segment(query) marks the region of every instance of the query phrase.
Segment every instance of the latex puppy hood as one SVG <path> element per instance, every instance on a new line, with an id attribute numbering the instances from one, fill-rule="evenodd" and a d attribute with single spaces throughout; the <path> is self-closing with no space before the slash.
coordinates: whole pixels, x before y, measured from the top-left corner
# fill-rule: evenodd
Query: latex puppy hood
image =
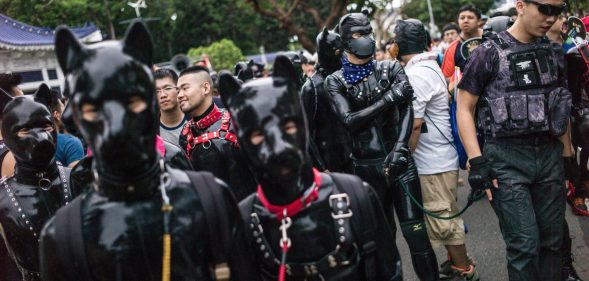
<path id="1" fill-rule="evenodd" d="M 155 138 L 157 122 L 157 111 L 154 87 L 154 81 L 150 67 L 152 63 L 152 43 L 151 36 L 142 22 L 136 21 L 130 25 L 123 41 L 107 41 L 87 46 L 81 43 L 68 28 L 60 27 L 55 33 L 55 51 L 61 68 L 65 76 L 65 95 L 70 97 L 70 108 L 75 124 L 93 152 L 95 166 L 99 174 L 126 179 L 139 176 L 156 165 L 157 155 L 155 148 Z"/>
<path id="2" fill-rule="evenodd" d="M 335 32 L 327 30 L 325 27 L 322 32 L 316 37 L 317 50 L 319 66 L 327 72 L 328 75 L 338 70 L 342 67 L 341 61 L 341 57 L 343 50 L 343 43 L 341 39 L 340 35 Z"/>
<path id="3" fill-rule="evenodd" d="M 7 96 L 3 93 L 0 93 L 1 99 L 7 101 L 3 111 L 2 128 L 2 133 L 5 143 L 12 153 L 19 164 L 31 167 L 37 169 L 43 169 L 53 162 L 56 149 L 57 133 L 53 125 L 50 109 L 52 105 L 56 101 L 57 97 L 53 96 L 49 88 L 46 84 L 41 84 L 34 95 L 21 96 L 14 98 Z M 17 135 L 21 130 L 21 136 Z"/>
<path id="4" fill-rule="evenodd" d="M 345 15 L 341 18 L 336 30 L 341 36 L 345 50 L 350 53 L 361 59 L 369 58 L 374 54 L 376 47 L 375 40 L 373 36 L 373 30 L 370 24 L 370 21 L 367 15 L 368 11 L 363 11 L 363 13 L 350 13 Z M 353 33 L 358 33 L 362 36 L 358 38 L 353 38 Z"/>
<path id="5" fill-rule="evenodd" d="M 284 56 L 276 56 L 272 77 L 262 78 L 245 83 L 241 86 L 231 75 L 224 74 L 220 75 L 220 94 L 231 113 L 236 127 L 240 145 L 245 152 L 265 193 L 273 203 L 280 203 L 280 197 L 289 203 L 288 197 L 295 197 L 305 190 L 313 180 L 312 168 L 310 159 L 306 152 L 308 136 L 306 120 L 299 96 L 299 88 L 297 83 L 298 75 L 290 60 Z M 253 143 L 251 137 L 255 135 L 260 136 L 264 139 L 259 143 Z"/>

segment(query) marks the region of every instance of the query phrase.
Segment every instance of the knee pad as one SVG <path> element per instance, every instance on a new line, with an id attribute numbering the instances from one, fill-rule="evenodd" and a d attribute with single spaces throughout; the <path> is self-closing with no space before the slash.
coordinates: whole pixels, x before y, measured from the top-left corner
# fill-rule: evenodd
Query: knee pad
<path id="1" fill-rule="evenodd" d="M 411 252 L 419 252 L 431 249 L 431 244 L 428 236 L 425 222 L 421 220 L 412 220 L 414 221 L 402 222 L 400 224 L 401 230 L 405 239 L 407 242 Z"/>

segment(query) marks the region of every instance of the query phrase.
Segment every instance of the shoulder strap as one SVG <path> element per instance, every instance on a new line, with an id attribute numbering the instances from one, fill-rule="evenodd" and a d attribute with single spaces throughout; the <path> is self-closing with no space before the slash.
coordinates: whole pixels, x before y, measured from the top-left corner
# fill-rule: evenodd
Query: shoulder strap
<path id="1" fill-rule="evenodd" d="M 338 190 L 349 195 L 350 199 L 350 207 L 354 214 L 352 217 L 352 229 L 356 240 L 359 245 L 364 266 L 366 280 L 376 280 L 376 243 L 374 240 L 377 228 L 373 213 L 373 207 L 370 199 L 362 181 L 359 177 L 340 173 L 330 173 L 331 176 Z"/>
<path id="2" fill-rule="evenodd" d="M 230 274 L 228 267 L 228 262 L 229 250 L 232 245 L 232 235 L 230 223 L 228 219 L 228 211 L 231 207 L 226 204 L 225 195 L 221 186 L 216 183 L 213 174 L 206 172 L 200 172 L 186 171 L 193 186 L 198 194 L 205 214 L 205 218 L 207 225 L 214 265 L 215 280 L 229 280 Z"/>
<path id="3" fill-rule="evenodd" d="M 55 219 L 55 237 L 59 252 L 58 256 L 61 260 L 62 268 L 64 270 L 69 281 L 88 281 L 92 280 L 88 265 L 88 262 L 86 257 L 84 240 L 82 228 L 82 213 L 81 208 L 84 196 L 78 196 L 69 204 L 61 208 L 56 212 Z"/>

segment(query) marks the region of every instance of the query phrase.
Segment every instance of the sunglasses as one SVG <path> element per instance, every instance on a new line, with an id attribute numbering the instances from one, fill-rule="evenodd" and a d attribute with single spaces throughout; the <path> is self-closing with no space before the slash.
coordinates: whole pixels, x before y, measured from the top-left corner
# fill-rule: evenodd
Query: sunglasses
<path id="1" fill-rule="evenodd" d="M 558 6 L 542 3 L 532 0 L 524 0 L 525 3 L 531 3 L 537 6 L 538 7 L 538 11 L 544 15 L 549 16 L 557 16 L 561 14 L 565 9 L 567 7 L 566 3 L 562 3 L 564 4 Z"/>

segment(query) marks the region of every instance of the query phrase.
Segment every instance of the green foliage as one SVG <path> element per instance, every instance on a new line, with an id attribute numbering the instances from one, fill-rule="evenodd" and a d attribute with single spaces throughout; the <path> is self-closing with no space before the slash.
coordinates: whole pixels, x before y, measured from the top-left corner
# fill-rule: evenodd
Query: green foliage
<path id="1" fill-rule="evenodd" d="M 494 0 L 432 0 L 431 3 L 436 25 L 441 29 L 445 24 L 452 22 L 457 22 L 458 10 L 464 5 L 469 4 L 473 4 L 481 10 L 484 15 L 494 4 Z M 402 6 L 402 12 L 408 17 L 418 19 L 425 23 L 429 22 L 430 20 L 427 3 L 427 0 L 411 0 L 411 1 Z"/>
<path id="2" fill-rule="evenodd" d="M 274 21 L 257 14 L 242 0 L 238 1 L 230 0 L 202 0 L 196 1 L 174 0 L 149 0 L 147 9 L 140 9 L 143 18 L 156 18 L 157 20 L 147 22 L 154 44 L 154 62 L 169 61 L 176 53 L 185 53 L 191 46 L 205 46 L 225 38 L 232 40 L 245 54 L 252 54 L 259 53 L 259 47 L 263 45 L 267 53 L 287 49 L 288 43 L 288 34 Z M 132 19 L 136 17 L 134 9 L 127 5 L 127 1 L 113 0 L 0 0 L 0 12 L 15 19 L 31 25 L 55 28 L 59 25 L 64 24 L 73 27 L 82 25 L 88 22 L 93 22 L 99 27 L 107 39 L 111 39 L 109 35 L 111 25 L 118 40 L 124 35 L 127 25 L 119 22 Z M 177 14 L 176 21 L 171 18 L 172 14 Z"/>
<path id="3" fill-rule="evenodd" d="M 228 39 L 222 39 L 222 40 L 215 42 L 210 45 L 205 47 L 191 48 L 188 52 L 188 57 L 198 57 L 202 55 L 207 55 L 209 59 L 215 70 L 232 69 L 237 62 L 243 60 L 244 58 L 241 51 L 234 43 L 234 42 Z"/>

